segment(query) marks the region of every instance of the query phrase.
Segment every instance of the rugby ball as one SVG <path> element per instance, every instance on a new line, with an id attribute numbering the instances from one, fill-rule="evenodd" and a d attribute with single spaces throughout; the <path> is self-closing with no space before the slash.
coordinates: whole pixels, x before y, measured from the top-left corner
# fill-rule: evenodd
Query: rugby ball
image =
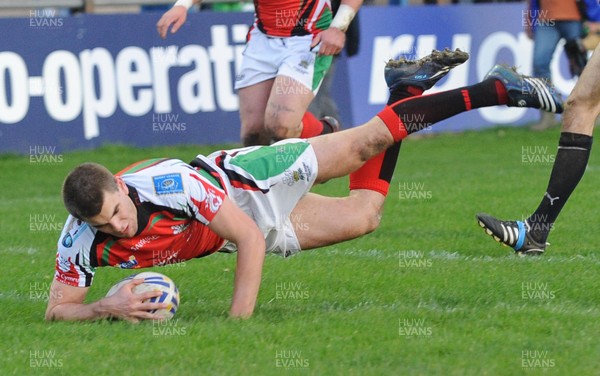
<path id="1" fill-rule="evenodd" d="M 155 272 L 143 272 L 141 273 L 131 275 L 123 279 L 112 286 L 106 295 L 107 297 L 114 294 L 124 285 L 135 279 L 144 279 L 144 283 L 141 284 L 134 287 L 133 292 L 136 293 L 143 293 L 149 291 L 162 291 L 162 295 L 149 299 L 143 302 L 161 303 L 165 302 L 170 303 L 168 307 L 164 309 L 152 310 L 148 312 L 155 313 L 165 319 L 171 319 L 175 314 L 178 308 L 180 300 L 179 292 L 174 282 L 168 276 Z"/>

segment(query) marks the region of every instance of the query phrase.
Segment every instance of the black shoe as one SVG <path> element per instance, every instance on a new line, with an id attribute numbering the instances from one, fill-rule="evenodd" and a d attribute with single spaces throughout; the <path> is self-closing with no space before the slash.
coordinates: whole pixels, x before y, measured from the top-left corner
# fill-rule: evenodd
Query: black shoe
<path id="1" fill-rule="evenodd" d="M 548 112 L 559 113 L 563 113 L 563 102 L 561 96 L 549 81 L 542 79 L 522 75 L 513 68 L 506 65 L 499 64 L 494 66 L 483 79 L 494 78 L 501 81 L 505 87 L 509 98 L 508 106 L 515 107 L 527 107 L 541 109 Z"/>
<path id="2" fill-rule="evenodd" d="M 400 86 L 415 86 L 420 88 L 424 91 L 429 89 L 452 69 L 468 60 L 469 54 L 458 49 L 452 51 L 446 48 L 444 51 L 433 50 L 431 54 L 418 60 L 408 60 L 403 58 L 396 60 L 389 60 L 384 71 L 386 82 L 390 92 Z"/>
<path id="3" fill-rule="evenodd" d="M 547 243 L 542 244 L 535 241 L 530 234 L 530 228 L 526 221 L 501 221 L 487 214 L 479 213 L 476 217 L 480 226 L 484 229 L 486 233 L 494 238 L 498 242 L 513 248 L 517 254 L 521 256 L 528 255 L 540 255 L 544 253 Z"/>
<path id="4" fill-rule="evenodd" d="M 324 134 L 329 133 L 332 133 L 340 131 L 341 127 L 339 121 L 335 118 L 331 116 L 325 116 L 319 119 L 324 125 L 325 126 L 329 127 L 330 131 L 326 131 L 322 133 Z"/>

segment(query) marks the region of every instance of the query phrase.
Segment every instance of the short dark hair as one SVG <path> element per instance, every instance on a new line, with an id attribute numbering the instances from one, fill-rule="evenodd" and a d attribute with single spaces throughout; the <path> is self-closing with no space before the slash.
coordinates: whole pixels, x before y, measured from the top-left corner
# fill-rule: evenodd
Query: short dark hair
<path id="1" fill-rule="evenodd" d="M 114 176 L 106 167 L 96 163 L 83 163 L 70 172 L 63 184 L 62 193 L 64 204 L 68 212 L 75 217 L 82 220 L 88 219 L 97 215 L 101 212 L 104 199 L 105 192 L 114 192 L 119 189 Z"/>

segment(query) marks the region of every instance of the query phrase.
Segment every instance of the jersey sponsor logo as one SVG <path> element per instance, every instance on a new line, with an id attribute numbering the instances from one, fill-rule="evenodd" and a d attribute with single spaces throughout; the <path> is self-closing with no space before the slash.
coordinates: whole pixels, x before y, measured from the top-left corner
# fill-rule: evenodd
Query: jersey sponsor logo
<path id="1" fill-rule="evenodd" d="M 171 194 L 184 193 L 182 179 L 181 174 L 177 173 L 169 174 L 153 177 L 154 186 L 156 194 L 161 195 L 167 194 Z"/>
<path id="2" fill-rule="evenodd" d="M 79 282 L 79 278 L 68 275 L 68 273 L 58 269 L 57 274 L 57 280 L 66 284 L 71 285 L 77 285 Z"/>
<path id="3" fill-rule="evenodd" d="M 133 246 L 131 248 L 132 251 L 137 251 L 148 244 L 155 240 L 159 239 L 159 236 L 155 235 L 150 235 L 152 236 L 147 236 L 141 239 Z"/>
<path id="4" fill-rule="evenodd" d="M 118 264 L 118 267 L 124 269 L 130 269 L 135 268 L 138 264 L 138 262 L 133 254 L 129 257 L 129 261 L 123 262 Z"/>
<path id="5" fill-rule="evenodd" d="M 63 237 L 62 244 L 63 246 L 67 248 L 70 248 L 73 244 L 73 239 L 70 233 L 68 233 Z"/>

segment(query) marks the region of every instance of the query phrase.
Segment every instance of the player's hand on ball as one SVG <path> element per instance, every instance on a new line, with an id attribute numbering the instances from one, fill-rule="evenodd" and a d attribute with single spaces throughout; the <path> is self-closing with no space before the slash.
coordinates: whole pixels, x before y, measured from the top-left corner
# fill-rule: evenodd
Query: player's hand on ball
<path id="1" fill-rule="evenodd" d="M 312 42 L 311 47 L 312 48 L 320 43 L 318 55 L 335 55 L 340 53 L 345 44 L 346 36 L 344 32 L 336 28 L 330 28 L 321 32 L 314 37 Z"/>
<path id="2" fill-rule="evenodd" d="M 176 33 L 185 22 L 187 17 L 187 9 L 182 6 L 173 6 L 169 11 L 165 12 L 158 22 L 157 25 L 157 30 L 161 38 L 164 39 L 166 38 L 169 28 L 172 24 L 171 32 L 172 34 Z"/>
<path id="3" fill-rule="evenodd" d="M 170 305 L 167 303 L 153 303 L 146 300 L 148 300 L 162 295 L 162 291 L 148 291 L 140 293 L 133 292 L 133 289 L 140 284 L 144 283 L 144 279 L 134 279 L 120 287 L 116 293 L 103 299 L 102 302 L 105 309 L 111 313 L 111 316 L 121 319 L 136 323 L 143 319 L 152 320 L 159 320 L 165 318 L 159 314 L 149 312 L 157 310 L 165 309 Z"/>

